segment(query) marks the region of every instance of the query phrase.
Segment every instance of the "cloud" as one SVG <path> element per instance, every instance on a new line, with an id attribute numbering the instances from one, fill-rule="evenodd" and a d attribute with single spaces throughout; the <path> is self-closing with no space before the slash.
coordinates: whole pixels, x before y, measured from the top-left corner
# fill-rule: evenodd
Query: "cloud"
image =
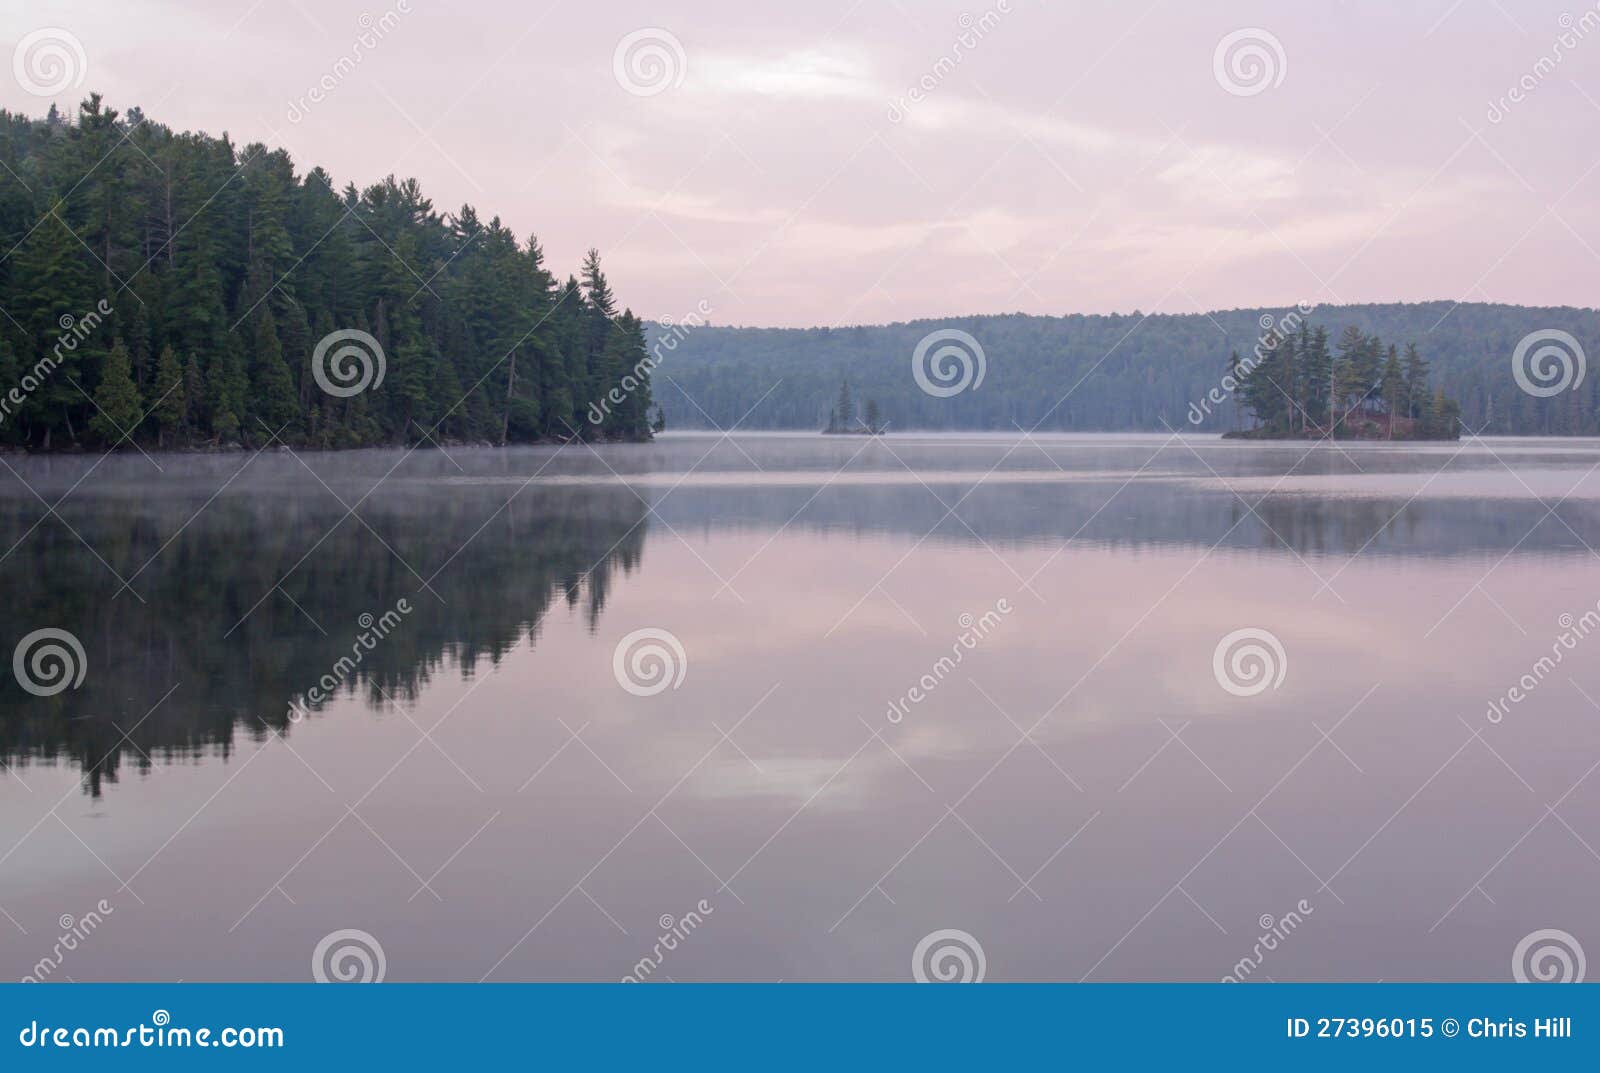
<path id="1" fill-rule="evenodd" d="M 714 93 L 749 93 L 792 100 L 850 100 L 875 99 L 880 93 L 863 59 L 845 54 L 809 49 L 772 57 L 723 54 L 696 58 L 693 67 L 693 86 L 699 90 Z"/>

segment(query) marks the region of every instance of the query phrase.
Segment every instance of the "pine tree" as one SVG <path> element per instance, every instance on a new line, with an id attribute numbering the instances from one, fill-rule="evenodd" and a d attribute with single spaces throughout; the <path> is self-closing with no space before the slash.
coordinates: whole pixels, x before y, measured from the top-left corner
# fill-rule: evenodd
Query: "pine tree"
<path id="1" fill-rule="evenodd" d="M 21 442 L 23 435 L 19 412 L 6 405 L 0 412 L 0 444 L 15 444 Z M 20 368 L 12 348 L 3 336 L 0 336 L 0 385 L 16 385 L 20 379 Z M 5 400 L 0 400 L 2 406 Z"/>
<path id="2" fill-rule="evenodd" d="M 1381 372 L 1381 392 L 1387 418 L 1387 429 L 1389 438 L 1393 438 L 1395 417 L 1402 411 L 1405 401 L 1405 380 L 1395 346 L 1390 345 L 1387 350 L 1386 359 Z"/>
<path id="3" fill-rule="evenodd" d="M 1284 428 L 1292 434 L 1298 422 L 1303 426 L 1300 416 L 1303 409 L 1301 398 L 1302 373 L 1297 345 L 1294 336 L 1286 335 L 1277 343 L 1276 384 L 1281 401 Z"/>
<path id="4" fill-rule="evenodd" d="M 382 347 L 387 367 L 382 387 L 362 393 L 374 395 L 370 402 L 385 424 L 386 438 L 392 442 L 407 442 L 433 429 L 435 421 L 460 398 L 435 400 L 431 390 L 439 354 L 433 340 L 428 337 L 412 297 L 423 298 L 409 266 L 421 259 L 415 238 L 406 232 L 393 243 L 395 254 L 379 262 L 378 298 L 373 315 L 375 334 Z"/>
<path id="5" fill-rule="evenodd" d="M 170 345 L 163 349 L 158 360 L 153 382 L 147 395 L 146 408 L 155 417 L 159 431 L 158 445 L 165 447 L 169 441 L 176 441 L 185 423 L 188 408 L 185 390 L 185 376 L 182 364 Z"/>
<path id="6" fill-rule="evenodd" d="M 139 395 L 131 374 L 131 360 L 126 346 L 119 340 L 107 355 L 102 364 L 99 383 L 94 394 L 95 415 L 90 419 L 89 428 L 104 445 L 109 447 L 130 441 L 142 417 Z"/>
<path id="7" fill-rule="evenodd" d="M 1415 419 L 1423 417 L 1423 411 L 1429 409 L 1428 386 L 1428 364 L 1421 356 L 1415 343 L 1407 343 L 1404 353 L 1404 367 L 1405 389 L 1408 409 L 1407 416 Z"/>
<path id="8" fill-rule="evenodd" d="M 300 410 L 289 368 L 285 362 L 272 314 L 263 308 L 256 316 L 253 351 L 249 375 L 249 394 L 245 414 L 244 433 L 249 440 L 263 440 L 275 433 L 290 434 L 284 426 L 294 426 Z"/>
<path id="9" fill-rule="evenodd" d="M 1286 433 L 1292 430 L 1293 398 L 1288 389 L 1295 381 L 1294 358 L 1289 340 L 1284 339 L 1266 349 L 1249 374 L 1247 381 L 1246 400 L 1265 430 L 1275 433 Z"/>
<path id="10" fill-rule="evenodd" d="M 875 434 L 880 432 L 881 415 L 877 401 L 873 399 L 868 399 L 865 408 L 865 423 L 868 433 Z"/>
<path id="11" fill-rule="evenodd" d="M 1301 332 L 1302 368 L 1305 385 L 1305 408 L 1314 423 L 1320 426 L 1329 423 L 1330 396 L 1332 391 L 1332 370 L 1333 362 L 1329 347 L 1327 329 L 1321 326 L 1311 331 L 1308 323 L 1303 323 Z"/>
<path id="12" fill-rule="evenodd" d="M 248 377 L 242 344 L 236 333 L 227 333 L 222 351 L 210 364 L 206 388 L 206 394 L 210 403 L 209 422 L 213 436 L 218 442 L 226 444 L 236 442 L 242 434 L 246 400 L 249 393 Z"/>
<path id="13" fill-rule="evenodd" d="M 1366 346 L 1365 335 L 1357 326 L 1351 325 L 1346 327 L 1339 337 L 1334 364 L 1333 379 L 1335 398 L 1333 406 L 1335 420 L 1341 420 L 1351 411 L 1356 408 L 1368 384 L 1362 381 L 1362 353 Z"/>
<path id="14" fill-rule="evenodd" d="M 205 379 L 197 355 L 191 355 L 185 369 L 183 392 L 185 405 L 182 431 L 185 439 L 191 438 L 197 431 L 208 411 L 208 402 L 205 390 Z"/>
<path id="15" fill-rule="evenodd" d="M 1360 406 L 1363 411 L 1371 411 L 1375 398 L 1380 397 L 1383 359 L 1382 343 L 1375 334 L 1365 338 L 1353 361 L 1353 372 L 1357 382 L 1357 389 L 1361 397 Z"/>
<path id="16" fill-rule="evenodd" d="M 77 439 L 73 417 L 90 408 L 75 385 L 90 378 L 84 374 L 93 367 L 92 355 L 104 337 L 103 327 L 90 327 L 90 320 L 99 316 L 86 258 L 79 243 L 61 217 L 66 207 L 57 203 L 25 239 L 17 253 L 11 302 L 2 302 L 27 329 L 33 346 L 18 355 L 22 367 L 44 370 L 38 388 L 31 392 L 23 408 L 30 426 L 43 429 L 39 444 L 48 450 L 58 427 L 72 443 Z"/>
<path id="17" fill-rule="evenodd" d="M 849 431 L 855 426 L 855 405 L 849 388 L 848 379 L 844 378 L 841 383 L 838 399 L 834 410 L 833 427 L 836 431 Z"/>

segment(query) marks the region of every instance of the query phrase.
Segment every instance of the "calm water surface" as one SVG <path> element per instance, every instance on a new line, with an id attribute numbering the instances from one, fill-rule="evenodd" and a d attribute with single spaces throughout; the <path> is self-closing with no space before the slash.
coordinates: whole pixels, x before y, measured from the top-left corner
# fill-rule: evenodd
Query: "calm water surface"
<path id="1" fill-rule="evenodd" d="M 1557 927 L 1600 949 L 1600 636 L 1584 636 L 1600 587 L 1600 443 L 1565 440 L 1332 448 L 1143 436 L 667 436 L 642 447 L 0 460 L 0 656 L 42 627 L 70 631 L 84 651 L 82 684 L 45 698 L 0 675 L 0 974 L 29 976 L 69 925 L 106 901 L 102 924 L 51 970 L 51 980 L 306 980 L 319 939 L 347 927 L 376 937 L 391 980 L 617 980 L 651 957 L 651 980 L 908 980 L 917 941 L 940 928 L 966 931 L 982 946 L 989 980 L 1219 980 L 1248 958 L 1252 980 L 1506 979 L 1520 937 Z M 1214 657 L 1223 638 L 1243 628 L 1272 635 L 1264 680 Z M 693 934 L 656 949 L 694 911 Z"/>

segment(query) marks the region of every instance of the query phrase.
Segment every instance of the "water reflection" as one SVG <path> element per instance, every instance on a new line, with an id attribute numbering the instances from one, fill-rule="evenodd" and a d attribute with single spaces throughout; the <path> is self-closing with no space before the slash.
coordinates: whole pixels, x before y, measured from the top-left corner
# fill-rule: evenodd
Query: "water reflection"
<path id="1" fill-rule="evenodd" d="M 593 627 L 618 574 L 638 567 L 648 526 L 643 504 L 632 497 L 572 489 L 531 491 L 512 499 L 497 489 L 434 487 L 428 493 L 373 496 L 353 516 L 335 495 L 316 486 L 293 495 L 260 487 L 211 500 L 202 478 L 187 479 L 179 493 L 138 497 L 88 494 L 29 531 L 45 508 L 14 496 L 0 501 L 0 531 L 14 548 L 4 562 L 8 608 L 0 644 L 6 653 L 40 623 L 67 630 L 82 642 L 90 669 L 81 687 L 48 697 L 30 696 L 9 673 L 0 687 L 0 761 L 23 770 L 34 762 L 66 762 L 82 770 L 87 791 L 98 797 L 127 762 L 144 771 L 154 762 L 232 753 L 235 732 L 256 741 L 291 732 L 298 715 L 326 707 L 326 694 L 362 695 L 374 709 L 412 700 L 445 667 L 471 677 L 482 662 L 494 666 L 515 646 L 536 641 L 539 622 L 553 603 L 581 606 Z"/>
<path id="2" fill-rule="evenodd" d="M 1600 725 L 1591 638 L 1497 724 L 1484 713 L 1549 652 L 1558 624 L 1596 603 L 1600 444 L 1587 441 L 1325 449 L 1125 437 L 895 437 L 880 443 L 791 436 L 670 437 L 650 446 L 292 456 L 145 458 L 12 460 L 42 500 L 0 466 L 0 582 L 9 598 L 0 653 L 40 626 L 72 629 L 90 664 L 82 688 L 41 699 L 0 678 L 0 914 L 0 971 L 27 972 L 57 917 L 109 899 L 116 914 L 61 972 L 76 979 L 303 979 L 319 939 L 352 926 L 382 939 L 392 979 L 619 979 L 648 951 L 663 917 L 705 903 L 715 910 L 652 979 L 902 979 L 920 938 L 952 926 L 982 938 L 993 979 L 1219 979 L 1250 949 L 1264 915 L 1315 909 L 1253 979 L 1502 979 L 1515 942 L 1538 926 L 1587 934 L 1600 828 Z M 1282 685 L 1240 698 L 1214 678 L 1217 640 L 1245 626 L 1270 631 L 1287 655 Z M 639 697 L 613 681 L 615 647 L 640 629 L 669 630 L 688 657 L 682 686 Z M 950 669 L 960 631 L 1003 598 L 1013 609 Z M 343 670 L 359 633 L 404 599 L 415 608 Z M 296 724 L 288 713 L 330 674 L 336 694 Z"/>
<path id="3" fill-rule="evenodd" d="M 1252 446 L 1148 437 L 913 437 L 853 444 L 804 436 L 679 437 L 642 447 L 304 455 L 20 459 L 0 475 L 0 536 L 10 613 L 0 631 L 0 652 L 43 623 L 80 637 L 95 672 L 80 690 L 45 699 L 27 695 L 9 675 L 0 684 L 0 761 L 17 768 L 39 761 L 72 763 L 96 797 L 127 760 L 143 771 L 154 761 L 230 754 L 236 730 L 255 740 L 291 731 L 295 707 L 316 712 L 332 672 L 341 692 L 363 695 L 374 708 L 409 700 L 446 664 L 467 675 L 538 633 L 538 622 L 553 601 L 585 602 L 592 629 L 616 576 L 639 565 L 652 514 L 672 532 L 820 530 L 969 544 L 1126 549 L 1189 546 L 1301 556 L 1587 555 L 1600 540 L 1596 446 L 1585 441 L 1498 442 L 1481 448 Z M 402 599 L 418 610 L 347 672 L 333 672 L 366 628 Z M 1541 487 L 1551 509 L 1531 527 L 1523 506 Z M 157 703 L 181 682 L 179 703 Z"/>

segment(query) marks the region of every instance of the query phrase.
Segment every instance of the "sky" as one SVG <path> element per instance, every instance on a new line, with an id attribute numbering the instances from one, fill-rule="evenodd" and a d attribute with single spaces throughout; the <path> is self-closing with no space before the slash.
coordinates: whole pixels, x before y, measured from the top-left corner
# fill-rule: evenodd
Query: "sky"
<path id="1" fill-rule="evenodd" d="M 0 107 L 37 115 L 99 90 L 116 109 L 137 105 L 163 124 L 288 148 L 301 174 L 319 164 L 342 183 L 416 176 L 440 213 L 468 204 L 543 243 L 551 268 L 564 276 L 595 245 L 623 302 L 652 319 L 709 310 L 712 323 L 791 326 L 864 324 L 985 313 L 1193 312 L 1234 307 L 1441 299 L 1593 307 L 1600 264 L 1600 16 L 1595 0 L 1266 3 L 812 0 L 804 4 L 389 0 L 145 0 L 44 4 L 7 0 L 0 8 L 12 77 L 0 77 Z M 65 68 L 37 67 L 39 49 L 66 41 Z"/>

